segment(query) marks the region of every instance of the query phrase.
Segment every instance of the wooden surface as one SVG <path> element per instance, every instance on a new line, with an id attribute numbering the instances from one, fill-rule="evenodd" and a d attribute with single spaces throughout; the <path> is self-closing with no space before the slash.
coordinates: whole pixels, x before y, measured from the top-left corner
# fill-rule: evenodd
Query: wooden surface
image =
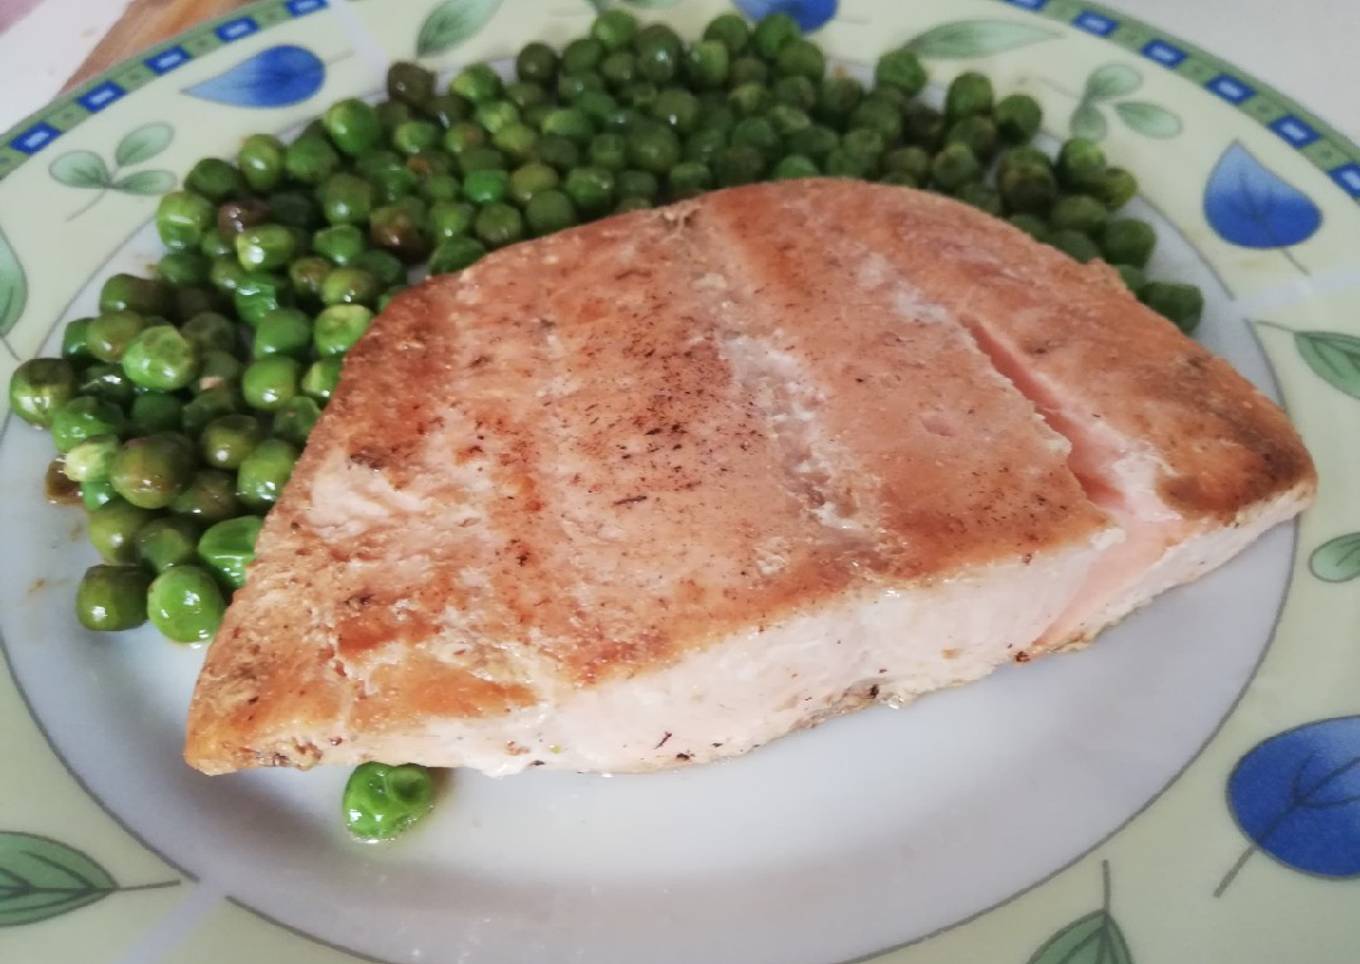
<path id="1" fill-rule="evenodd" d="M 180 33 L 197 22 L 221 16 L 245 4 L 248 0 L 132 0 L 124 14 L 71 76 L 65 85 L 68 89 L 145 49 Z"/>

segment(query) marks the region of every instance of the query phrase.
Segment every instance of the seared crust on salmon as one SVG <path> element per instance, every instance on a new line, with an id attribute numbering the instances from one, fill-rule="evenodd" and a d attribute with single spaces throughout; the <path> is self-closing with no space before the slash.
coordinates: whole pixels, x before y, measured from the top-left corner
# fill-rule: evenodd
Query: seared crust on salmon
<path id="1" fill-rule="evenodd" d="M 627 215 L 496 252 L 461 274 L 434 279 L 399 297 L 349 355 L 340 384 L 259 539 L 255 561 L 208 653 L 190 711 L 186 759 L 202 771 L 384 759 L 512 772 L 533 764 L 594 771 L 648 769 L 729 756 L 873 699 L 899 701 L 982 676 L 1000 663 L 1084 638 L 1165 587 L 1199 574 L 1308 502 L 1314 483 L 1310 460 L 1282 413 L 1237 374 L 1128 295 L 1105 267 L 1085 266 L 958 202 L 903 189 L 824 179 L 723 191 L 662 210 Z"/>

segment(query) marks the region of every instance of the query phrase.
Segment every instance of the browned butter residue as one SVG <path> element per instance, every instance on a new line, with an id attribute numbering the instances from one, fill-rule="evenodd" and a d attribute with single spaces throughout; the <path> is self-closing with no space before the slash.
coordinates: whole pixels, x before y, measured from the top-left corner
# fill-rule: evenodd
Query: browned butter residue
<path id="1" fill-rule="evenodd" d="M 79 485 L 66 476 L 64 470 L 64 460 L 58 456 L 50 462 L 45 473 L 44 484 L 44 496 L 49 503 L 61 505 L 72 505 L 77 504 L 81 501 Z"/>

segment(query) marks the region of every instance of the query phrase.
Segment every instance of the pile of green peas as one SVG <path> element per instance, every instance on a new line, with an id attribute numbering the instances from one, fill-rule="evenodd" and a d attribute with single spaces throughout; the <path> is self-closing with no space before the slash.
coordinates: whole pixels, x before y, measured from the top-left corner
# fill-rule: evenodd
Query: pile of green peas
<path id="1" fill-rule="evenodd" d="M 497 248 L 603 217 L 758 181 L 839 175 L 943 192 L 997 216 L 1082 262 L 1103 257 L 1143 301 L 1189 332 L 1198 324 L 1203 298 L 1194 286 L 1148 280 L 1143 272 L 1157 240 L 1150 224 L 1117 214 L 1139 187 L 1132 173 L 1108 164 L 1099 145 L 1079 138 L 1066 141 L 1054 158 L 1031 144 L 1043 121 L 1037 101 L 1021 93 L 997 98 L 989 78 L 969 71 L 953 79 L 940 110 L 920 99 L 927 72 L 909 49 L 892 50 L 878 61 L 871 86 L 829 69 L 822 51 L 783 13 L 752 24 L 736 14 L 719 15 L 691 45 L 664 24 L 641 25 L 629 12 L 612 8 L 560 51 L 535 41 L 518 52 L 511 81 L 484 63 L 467 66 L 442 88 L 429 70 L 409 62 L 390 67 L 383 101 L 340 100 L 288 143 L 266 133 L 246 137 L 233 160 L 205 157 L 158 206 L 155 223 L 166 250 L 152 279 L 116 274 L 101 289 L 98 315 L 67 324 L 60 356 L 21 364 L 9 384 L 11 407 L 22 418 L 49 431 L 89 516 L 89 536 L 103 562 L 87 570 L 76 593 L 76 616 L 89 629 L 124 630 L 149 620 L 169 639 L 190 644 L 212 638 L 232 593 L 244 582 L 262 520 L 287 483 L 300 450 L 335 388 L 344 356 L 421 265 L 435 274 L 462 270 Z M 429 809 L 423 768 L 400 768 L 400 791 L 383 792 L 395 769 L 369 763 L 357 771 L 345 793 L 346 821 L 357 836 L 388 837 Z"/>

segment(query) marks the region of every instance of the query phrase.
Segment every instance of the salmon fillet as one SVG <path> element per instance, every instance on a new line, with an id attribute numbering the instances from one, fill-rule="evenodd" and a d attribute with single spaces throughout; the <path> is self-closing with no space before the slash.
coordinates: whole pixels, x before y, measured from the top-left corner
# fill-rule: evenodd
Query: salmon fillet
<path id="1" fill-rule="evenodd" d="M 532 765 L 587 771 L 641 771 L 730 756 L 874 700 L 900 703 L 1089 637 L 1160 591 L 1203 573 L 1306 505 L 1316 485 L 1312 463 L 1283 413 L 1231 369 L 1127 294 L 1109 268 L 1079 264 L 970 207 L 922 192 L 846 181 L 816 180 L 731 189 L 661 210 L 622 216 L 497 252 L 461 274 L 434 279 L 399 297 L 349 355 L 341 382 L 259 539 L 256 560 L 209 650 L 191 706 L 185 758 L 204 772 L 384 759 L 512 773 Z"/>

